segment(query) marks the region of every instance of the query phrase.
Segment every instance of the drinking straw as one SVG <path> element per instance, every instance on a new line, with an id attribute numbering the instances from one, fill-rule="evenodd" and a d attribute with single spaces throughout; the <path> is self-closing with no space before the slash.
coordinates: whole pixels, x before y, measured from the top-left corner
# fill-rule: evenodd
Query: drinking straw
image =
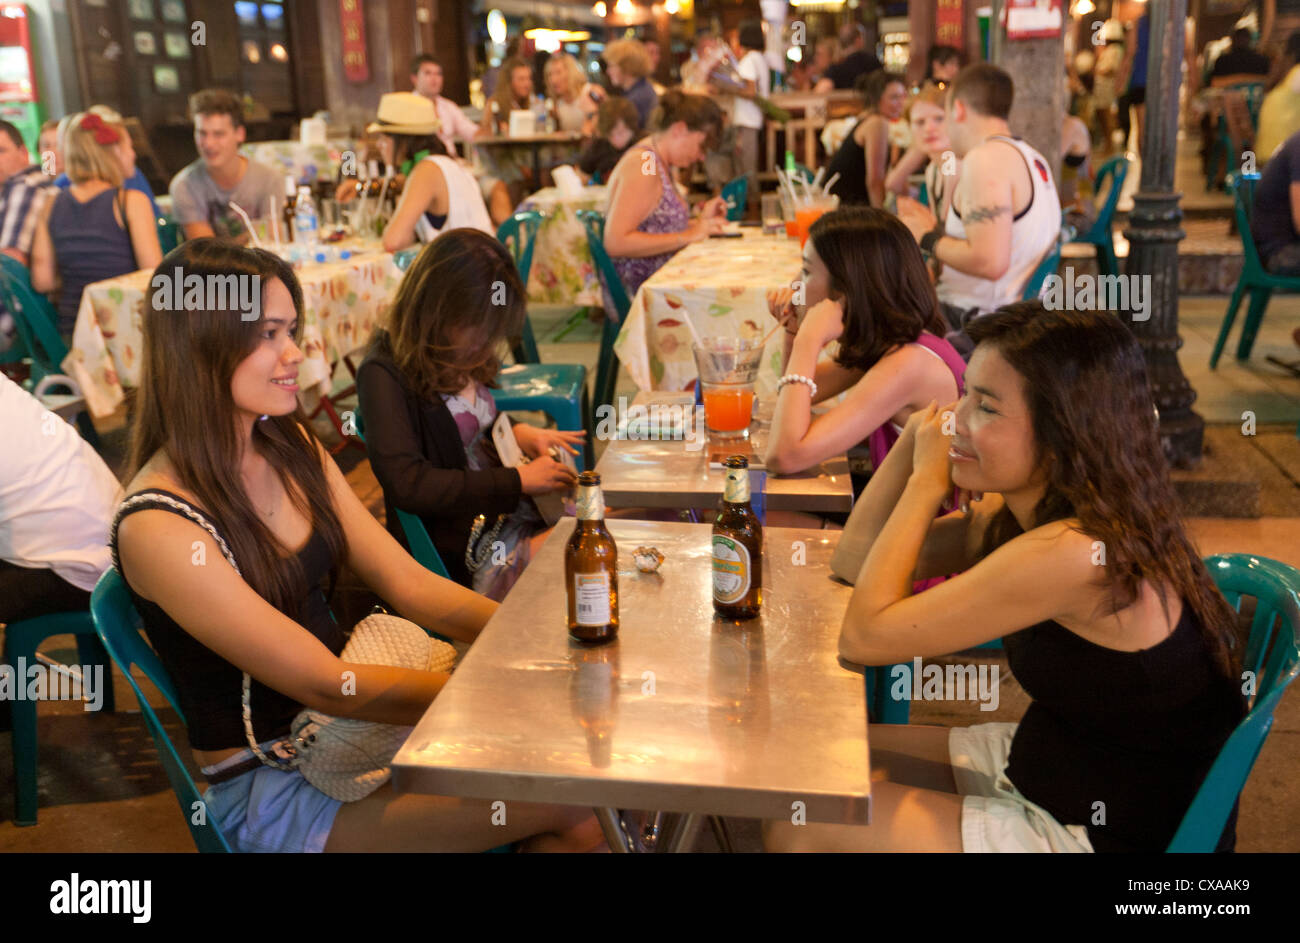
<path id="1" fill-rule="evenodd" d="M 792 205 L 797 207 L 801 201 L 798 196 L 789 177 L 784 172 L 781 168 L 777 168 L 777 172 L 780 182 L 791 197 Z"/>
<path id="2" fill-rule="evenodd" d="M 248 215 L 240 206 L 231 200 L 228 204 L 240 216 L 247 228 L 254 246 L 260 248 L 261 244 L 257 236 L 256 232 Z"/>
<path id="3" fill-rule="evenodd" d="M 813 181 L 813 186 L 815 189 L 820 187 L 826 168 L 824 165 L 823 167 L 819 168 Z"/>
<path id="4" fill-rule="evenodd" d="M 760 349 L 765 348 L 767 344 L 777 331 L 784 326 L 782 322 L 778 321 L 777 323 L 761 341 L 759 345 Z"/>
<path id="5" fill-rule="evenodd" d="M 279 227 L 279 214 L 276 209 L 276 201 L 274 196 L 268 196 L 268 205 L 270 224 L 270 231 L 274 244 L 281 245 L 281 235 Z"/>
<path id="6" fill-rule="evenodd" d="M 837 171 L 829 180 L 827 180 L 823 187 L 823 192 L 829 196 L 832 186 L 840 179 L 840 175 Z"/>

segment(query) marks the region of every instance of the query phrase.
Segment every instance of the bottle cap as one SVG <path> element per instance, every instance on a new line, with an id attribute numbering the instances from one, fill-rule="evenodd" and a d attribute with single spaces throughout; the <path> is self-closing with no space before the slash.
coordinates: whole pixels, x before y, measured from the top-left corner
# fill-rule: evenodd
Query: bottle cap
<path id="1" fill-rule="evenodd" d="M 748 459 L 740 455 L 734 455 L 725 459 L 724 466 L 728 468 L 743 469 L 748 469 Z"/>
<path id="2" fill-rule="evenodd" d="M 579 474 L 577 483 L 581 486 L 599 486 L 601 483 L 601 477 L 599 473 L 592 471 L 584 471 Z"/>

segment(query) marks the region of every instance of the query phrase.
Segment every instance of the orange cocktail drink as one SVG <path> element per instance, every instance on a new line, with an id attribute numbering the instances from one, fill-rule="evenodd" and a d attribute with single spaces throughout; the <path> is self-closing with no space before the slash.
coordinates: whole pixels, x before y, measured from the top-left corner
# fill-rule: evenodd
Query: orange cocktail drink
<path id="1" fill-rule="evenodd" d="M 757 339 L 705 337 L 692 347 L 698 374 L 706 425 L 711 438 L 747 438 L 755 401 L 755 382 L 764 349 Z"/>
<path id="2" fill-rule="evenodd" d="M 702 394 L 707 428 L 712 432 L 737 435 L 743 435 L 747 430 L 751 420 L 755 395 L 752 386 L 728 386 L 714 385 L 705 383 Z"/>

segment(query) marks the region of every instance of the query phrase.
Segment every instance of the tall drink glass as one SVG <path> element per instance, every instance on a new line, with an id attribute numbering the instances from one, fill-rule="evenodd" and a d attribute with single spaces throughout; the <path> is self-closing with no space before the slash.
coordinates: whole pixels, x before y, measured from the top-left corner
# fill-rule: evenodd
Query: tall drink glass
<path id="1" fill-rule="evenodd" d="M 755 396 L 754 387 L 763 352 L 758 340 L 726 337 L 705 337 L 692 348 L 698 371 L 707 428 L 711 438 L 732 439 L 748 438 Z"/>

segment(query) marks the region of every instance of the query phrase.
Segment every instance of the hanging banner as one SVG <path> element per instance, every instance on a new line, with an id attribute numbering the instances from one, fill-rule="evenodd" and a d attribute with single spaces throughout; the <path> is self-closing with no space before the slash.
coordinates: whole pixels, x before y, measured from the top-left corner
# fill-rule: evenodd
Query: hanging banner
<path id="1" fill-rule="evenodd" d="M 1008 40 L 1023 40 L 1039 38 L 1055 38 L 1060 37 L 1064 20 L 1061 0 L 1006 0 L 1004 11 L 1006 19 L 1006 34 Z"/>
<path id="2" fill-rule="evenodd" d="M 344 73 L 346 78 L 353 83 L 363 83 L 369 81 L 370 77 L 365 37 L 365 19 L 362 0 L 340 0 L 340 14 Z"/>
<path id="3" fill-rule="evenodd" d="M 934 38 L 936 44 L 952 46 L 958 49 L 963 49 L 963 0 L 937 0 L 935 11 L 935 29 Z"/>

